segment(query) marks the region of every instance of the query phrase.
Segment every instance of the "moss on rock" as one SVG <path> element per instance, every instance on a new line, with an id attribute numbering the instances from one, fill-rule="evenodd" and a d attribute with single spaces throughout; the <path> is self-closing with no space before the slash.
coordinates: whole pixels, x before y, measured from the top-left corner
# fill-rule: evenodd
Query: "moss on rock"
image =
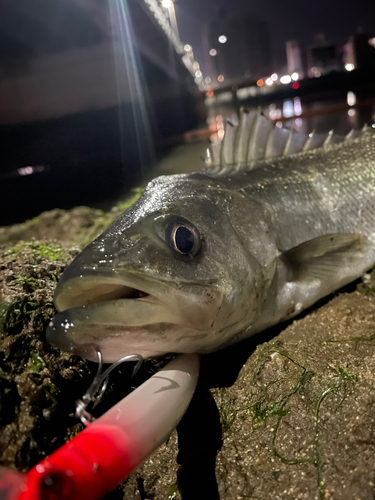
<path id="1" fill-rule="evenodd" d="M 34 240 L 30 242 L 20 242 L 15 247 L 4 249 L 0 254 L 0 291 L 1 295 L 0 316 L 0 460 L 2 465 L 20 470 L 26 470 L 62 444 L 69 434 L 69 428 L 76 426 L 77 422 L 74 417 L 74 400 L 82 395 L 91 380 L 91 365 L 84 360 L 52 348 L 45 340 L 45 327 L 56 312 L 53 303 L 53 293 L 57 280 L 68 263 L 78 251 L 54 242 Z"/>

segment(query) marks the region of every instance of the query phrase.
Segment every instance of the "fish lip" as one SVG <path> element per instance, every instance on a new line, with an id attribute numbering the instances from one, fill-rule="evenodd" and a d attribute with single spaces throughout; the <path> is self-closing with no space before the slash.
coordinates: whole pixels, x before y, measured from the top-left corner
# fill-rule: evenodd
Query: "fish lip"
<path id="1" fill-rule="evenodd" d="M 166 303 L 165 298 L 166 284 L 149 278 L 142 273 L 131 272 L 127 271 L 123 273 L 118 271 L 88 270 L 82 269 L 81 272 L 60 281 L 55 290 L 54 297 L 54 301 L 57 311 L 61 312 L 79 307 L 84 307 L 88 308 L 92 305 L 105 304 L 113 301 L 128 300 L 135 300 L 140 301 L 146 298 L 150 299 L 152 297 L 153 302 L 157 301 L 161 303 Z M 129 288 L 146 294 L 146 297 L 132 298 L 123 297 L 97 300 L 95 298 L 95 293 L 92 297 L 94 300 L 82 301 L 77 305 L 72 297 L 77 296 L 80 291 L 83 297 L 85 292 L 108 285 L 113 287 L 112 291 Z M 92 285 L 90 287 L 90 280 Z"/>

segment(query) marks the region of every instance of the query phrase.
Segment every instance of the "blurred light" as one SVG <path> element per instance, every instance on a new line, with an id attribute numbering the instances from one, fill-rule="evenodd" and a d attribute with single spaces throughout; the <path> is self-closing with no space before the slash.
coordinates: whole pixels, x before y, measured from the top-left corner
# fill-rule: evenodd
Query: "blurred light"
<path id="1" fill-rule="evenodd" d="M 195 75 L 197 78 L 201 78 L 202 76 L 202 72 L 199 70 L 198 69 L 195 73 Z"/>
<path id="2" fill-rule="evenodd" d="M 219 140 L 222 140 L 224 137 L 225 132 L 224 129 L 219 129 L 217 133 Z"/>
<path id="3" fill-rule="evenodd" d="M 163 7 L 167 9 L 169 9 L 173 4 L 172 0 L 162 0 L 162 2 L 161 2 Z"/>
<path id="4" fill-rule="evenodd" d="M 272 78 L 267 78 L 265 84 L 266 82 L 266 85 L 270 86 L 274 83 L 273 82 Z"/>
<path id="5" fill-rule="evenodd" d="M 223 120 L 223 119 L 222 115 L 218 115 L 216 116 L 216 120 L 219 124 L 221 122 L 222 124 Z"/>
<path id="6" fill-rule="evenodd" d="M 32 174 L 34 172 L 34 168 L 31 166 L 26 166 L 28 167 L 20 168 L 17 170 L 18 174 L 23 176 Z"/>
<path id="7" fill-rule="evenodd" d="M 223 35 L 221 35 L 220 37 L 219 35 L 218 41 L 223 44 L 227 42 L 227 37 Z"/>
<path id="8" fill-rule="evenodd" d="M 280 78 L 280 82 L 283 84 L 287 84 L 291 83 L 291 77 L 289 75 L 285 75 Z"/>
<path id="9" fill-rule="evenodd" d="M 224 103 L 232 101 L 233 97 L 233 93 L 231 92 L 225 92 L 218 94 L 217 99 L 217 101 L 220 103 Z"/>
<path id="10" fill-rule="evenodd" d="M 311 68 L 311 72 L 315 78 L 316 76 L 317 78 L 321 76 L 321 72 L 317 67 L 313 67 Z"/>
<path id="11" fill-rule="evenodd" d="M 349 109 L 348 111 L 348 115 L 352 117 L 356 114 L 354 113 L 356 113 L 354 109 Z"/>
<path id="12" fill-rule="evenodd" d="M 351 91 L 350 90 L 347 94 L 347 104 L 350 106 L 354 106 L 356 103 L 356 95 Z"/>
<path id="13" fill-rule="evenodd" d="M 277 81 L 278 79 L 278 75 L 275 73 L 271 75 L 271 79 L 274 81 Z"/>
<path id="14" fill-rule="evenodd" d="M 272 120 L 279 120 L 282 116 L 282 114 L 281 109 L 277 109 L 276 106 L 276 104 L 271 104 L 269 107 L 269 118 Z"/>
<path id="15" fill-rule="evenodd" d="M 196 61 L 194 61 L 193 66 L 194 71 L 196 71 L 200 69 L 200 66 L 198 62 Z"/>
<path id="16" fill-rule="evenodd" d="M 295 121 L 295 125 L 298 127 L 301 127 L 303 123 L 302 119 L 301 118 L 297 118 Z"/>
<path id="17" fill-rule="evenodd" d="M 297 81 L 299 78 L 299 74 L 297 72 L 293 72 L 291 76 L 291 78 L 293 81 Z"/>
<path id="18" fill-rule="evenodd" d="M 214 91 L 212 90 L 210 90 L 206 92 L 206 96 L 208 97 L 212 97 L 214 95 Z"/>
<path id="19" fill-rule="evenodd" d="M 211 82 L 211 78 L 210 77 L 206 77 L 205 80 L 206 83 L 210 83 Z"/>
<path id="20" fill-rule="evenodd" d="M 223 75 L 219 75 L 217 78 L 217 79 L 219 82 L 223 82 L 225 78 L 224 77 Z"/>
<path id="21" fill-rule="evenodd" d="M 279 128 L 282 128 L 283 125 L 281 121 L 277 121 L 275 125 Z"/>
<path id="22" fill-rule="evenodd" d="M 187 44 L 184 46 L 184 50 L 187 52 L 193 51 L 192 50 L 192 49 L 191 45 Z"/>
<path id="23" fill-rule="evenodd" d="M 216 49 L 211 49 L 209 52 L 210 56 L 214 57 L 215 55 L 216 57 L 217 53 Z"/>
<path id="24" fill-rule="evenodd" d="M 285 118 L 289 118 L 293 116 L 294 114 L 294 106 L 292 101 L 288 100 L 289 101 L 284 101 L 283 106 L 283 114 Z"/>
<path id="25" fill-rule="evenodd" d="M 263 79 L 259 79 L 257 82 L 257 86 L 261 87 L 265 84 L 264 83 Z"/>
<path id="26" fill-rule="evenodd" d="M 292 86 L 294 89 L 298 89 L 300 85 L 298 82 L 294 82 Z"/>
<path id="27" fill-rule="evenodd" d="M 302 108 L 301 101 L 299 97 L 295 97 L 297 98 L 294 98 L 294 113 L 296 116 L 300 116 L 302 113 Z"/>
<path id="28" fill-rule="evenodd" d="M 348 64 L 345 64 L 345 69 L 348 71 L 353 71 L 355 68 L 354 64 L 350 63 L 346 63 Z"/>
<path id="29" fill-rule="evenodd" d="M 375 48 L 375 37 L 370 39 L 369 38 L 368 43 L 371 45 Z"/>

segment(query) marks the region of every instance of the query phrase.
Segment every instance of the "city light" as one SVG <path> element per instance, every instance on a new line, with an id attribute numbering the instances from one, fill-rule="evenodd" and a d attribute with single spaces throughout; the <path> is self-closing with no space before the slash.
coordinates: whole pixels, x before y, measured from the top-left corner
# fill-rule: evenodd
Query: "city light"
<path id="1" fill-rule="evenodd" d="M 289 75 L 285 75 L 280 78 L 280 82 L 283 84 L 287 84 L 291 83 L 292 80 L 290 76 Z"/>
<path id="2" fill-rule="evenodd" d="M 374 37 L 370 39 L 369 38 L 368 43 L 375 48 L 375 37 Z"/>
<path id="3" fill-rule="evenodd" d="M 191 45 L 187 44 L 184 46 L 184 50 L 187 52 L 191 52 L 192 50 L 192 49 Z"/>
<path id="4" fill-rule="evenodd" d="M 345 64 L 345 69 L 350 72 L 351 70 L 352 72 L 355 68 L 354 64 L 350 63 L 346 63 L 348 64 Z"/>
<path id="5" fill-rule="evenodd" d="M 227 37 L 225 35 L 221 35 L 220 37 L 219 35 L 218 41 L 222 44 L 226 43 L 227 41 Z"/>
<path id="6" fill-rule="evenodd" d="M 162 2 L 161 2 L 163 7 L 167 9 L 169 9 L 173 4 L 172 0 L 162 0 Z"/>
<path id="7" fill-rule="evenodd" d="M 223 75 L 219 75 L 217 78 L 217 79 L 219 82 L 223 82 L 225 78 L 224 77 Z"/>
<path id="8" fill-rule="evenodd" d="M 355 116 L 355 110 L 353 109 L 349 109 L 348 111 L 348 115 L 351 117 Z"/>
<path id="9" fill-rule="evenodd" d="M 298 82 L 294 82 L 292 86 L 294 89 L 298 89 L 300 85 L 299 84 Z"/>
<path id="10" fill-rule="evenodd" d="M 211 78 L 210 77 L 206 77 L 205 80 L 205 81 L 207 84 L 211 83 Z"/>
<path id="11" fill-rule="evenodd" d="M 347 94 L 347 104 L 350 106 L 354 106 L 356 103 L 356 95 L 351 91 L 350 90 Z"/>
<path id="12" fill-rule="evenodd" d="M 272 78 L 267 78 L 265 83 L 267 83 L 265 84 L 269 86 L 273 85 L 274 81 L 273 82 Z"/>
<path id="13" fill-rule="evenodd" d="M 294 114 L 294 106 L 292 101 L 288 100 L 283 102 L 283 114 L 285 118 L 289 118 L 293 116 Z"/>
<path id="14" fill-rule="evenodd" d="M 214 95 L 214 91 L 213 90 L 209 90 L 206 92 L 206 96 L 208 97 L 212 97 Z"/>
<path id="15" fill-rule="evenodd" d="M 275 73 L 271 75 L 271 79 L 274 81 L 277 81 L 278 79 L 278 75 Z"/>
<path id="16" fill-rule="evenodd" d="M 195 75 L 197 78 L 201 78 L 202 76 L 202 72 L 199 70 L 198 69 L 195 73 Z"/>
<path id="17" fill-rule="evenodd" d="M 321 71 L 316 67 L 312 67 L 311 70 L 312 75 L 317 78 L 319 78 L 321 75 Z"/>
<path id="18" fill-rule="evenodd" d="M 214 57 L 215 55 L 216 57 L 217 53 L 216 49 L 211 49 L 209 52 L 210 56 Z"/>
<path id="19" fill-rule="evenodd" d="M 264 83 L 263 79 L 259 79 L 257 82 L 257 86 L 261 87 L 265 84 Z"/>
<path id="20" fill-rule="evenodd" d="M 294 98 L 294 113 L 296 116 L 300 116 L 302 114 L 302 110 L 301 99 L 299 97 L 295 97 L 297 98 Z"/>
<path id="21" fill-rule="evenodd" d="M 293 81 L 297 81 L 299 78 L 299 74 L 297 72 L 293 72 L 291 76 L 291 78 Z"/>

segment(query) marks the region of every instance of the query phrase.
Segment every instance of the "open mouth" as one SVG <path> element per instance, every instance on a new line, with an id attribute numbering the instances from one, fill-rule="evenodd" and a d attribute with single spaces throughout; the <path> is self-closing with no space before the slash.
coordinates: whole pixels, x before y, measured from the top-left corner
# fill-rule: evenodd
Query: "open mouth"
<path id="1" fill-rule="evenodd" d="M 69 309 L 105 302 L 109 302 L 126 299 L 140 299 L 151 296 L 146 291 L 119 283 L 107 281 L 106 279 L 101 280 L 95 279 L 74 279 L 74 283 L 67 282 L 61 289 L 57 288 L 55 296 L 55 305 L 59 312 Z"/>

